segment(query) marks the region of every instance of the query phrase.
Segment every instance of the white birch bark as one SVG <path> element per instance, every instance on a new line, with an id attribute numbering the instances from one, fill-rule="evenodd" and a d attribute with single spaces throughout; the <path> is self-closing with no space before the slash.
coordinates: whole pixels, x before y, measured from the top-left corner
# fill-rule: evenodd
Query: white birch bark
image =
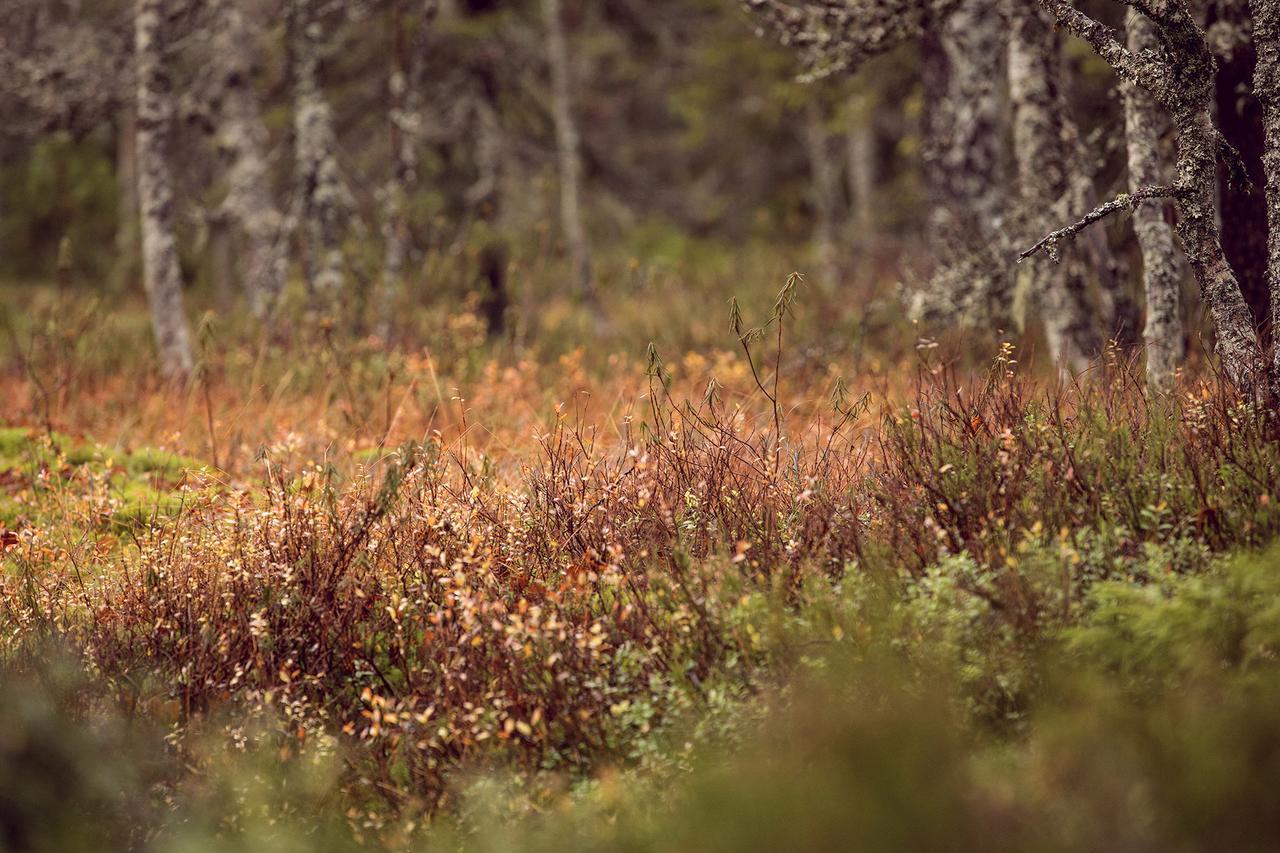
<path id="1" fill-rule="evenodd" d="M 1137 203 L 1134 209 L 1133 223 L 1143 260 L 1143 274 L 1146 308 L 1144 335 L 1147 380 L 1152 389 L 1168 391 L 1184 355 L 1184 344 L 1180 308 L 1180 288 L 1172 228 L 1165 218 L 1164 203 L 1154 199 Z M 1140 87 L 1126 81 L 1123 88 L 1130 189 L 1159 185 L 1163 180 L 1159 152 L 1161 118 L 1158 106 L 1150 94 Z M 1137 11 L 1129 11 L 1126 23 L 1129 49 L 1136 54 L 1155 48 L 1156 40 L 1152 23 Z"/>
<path id="2" fill-rule="evenodd" d="M 343 280 L 343 234 L 347 200 L 337 159 L 337 143 L 331 107 L 321 88 L 319 77 L 320 53 L 324 33 L 318 17 L 316 0 L 291 0 L 289 25 L 293 58 L 295 161 L 297 191 L 301 212 L 301 221 L 307 249 L 303 267 L 308 288 L 313 297 L 330 304 L 341 292 Z"/>
<path id="3" fill-rule="evenodd" d="M 170 80 L 165 61 L 163 0 L 135 0 L 135 51 L 137 94 L 137 141 L 138 191 L 141 215 L 144 279 L 162 373 L 172 380 L 184 381 L 190 374 L 194 364 L 185 309 L 174 224 L 175 216 L 171 167 L 168 160 L 173 109 Z"/>
<path id="4" fill-rule="evenodd" d="M 1275 343 L 1280 337 L 1280 3 L 1275 0 L 1250 0 L 1253 23 L 1253 35 L 1257 56 L 1254 84 L 1254 92 L 1263 109 L 1265 147 L 1263 159 L 1268 217 L 1267 264 L 1267 281 L 1270 298 L 1270 313 L 1273 347 L 1271 378 L 1273 389 L 1280 396 L 1280 346 Z"/>
<path id="5" fill-rule="evenodd" d="M 811 195 L 815 216 L 813 242 L 822 287 L 833 290 L 838 284 L 836 230 L 839 184 L 839 173 L 833 158 L 830 142 L 831 138 L 822 108 L 811 101 L 806 110 L 806 123 L 803 130 L 810 167 Z"/>
<path id="6" fill-rule="evenodd" d="M 288 263 L 283 217 L 272 195 L 267 149 L 269 138 L 252 81 L 257 34 L 239 0 L 212 0 L 214 16 L 214 58 L 223 64 L 218 76 L 220 105 L 216 142 L 220 154 L 226 164 L 228 189 L 223 205 L 225 213 L 237 224 L 244 237 L 244 255 L 239 266 L 239 272 L 254 316 L 261 320 L 274 308 L 284 290 Z"/>
<path id="7" fill-rule="evenodd" d="M 1023 216 L 1032 236 L 1045 233 L 1068 216 L 1067 205 L 1071 198 L 1070 159 L 1064 128 L 1065 100 L 1061 93 L 1059 43 L 1050 18 L 1043 10 L 1022 0 L 1010 0 L 1004 5 L 1009 28 L 1008 51 L 1008 79 L 1013 112 L 1014 147 Z M 1102 348 L 1102 340 L 1079 260 L 1070 256 L 1062 260 L 1034 259 L 1031 270 L 1051 356 L 1056 363 L 1075 373 L 1083 371 Z"/>
<path id="8" fill-rule="evenodd" d="M 553 110 L 559 168 L 561 222 L 570 259 L 573 286 L 584 296 L 592 297 L 594 290 L 589 246 L 580 210 L 582 164 L 579 135 L 573 114 L 572 99 L 573 92 L 568 49 L 564 28 L 560 0 L 543 0 L 543 10 L 547 31 L 547 50 L 551 73 Z"/>

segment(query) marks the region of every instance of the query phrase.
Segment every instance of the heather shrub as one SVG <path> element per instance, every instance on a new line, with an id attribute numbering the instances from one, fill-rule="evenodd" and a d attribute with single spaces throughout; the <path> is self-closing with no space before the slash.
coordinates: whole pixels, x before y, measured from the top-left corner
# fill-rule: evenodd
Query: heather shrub
<path id="1" fill-rule="evenodd" d="M 550 368 L 490 361 L 443 361 L 315 330 L 327 356 L 290 372 L 274 361 L 289 345 L 271 342 L 257 361 L 218 351 L 181 405 L 195 436 L 126 448 L 18 428 L 0 433 L 6 468 L 0 610 L 6 659 L 34 661 L 33 637 L 61 641 L 126 716 L 165 725 L 170 737 L 153 752 L 188 768 L 175 783 L 146 795 L 172 811 L 146 830 L 167 844 L 289 848 L 355 839 L 378 845 L 603 847 L 834 846 L 841 837 L 867 838 L 867 846 L 980 846 L 990 825 L 1012 846 L 1086 848 L 1102 839 L 1089 814 L 1139 848 L 1208 832 L 1246 794 L 1228 784 L 1198 805 L 1187 800 L 1202 748 L 1254 749 L 1268 773 L 1266 717 L 1251 704 L 1269 688 L 1265 574 L 1223 559 L 1276 538 L 1277 448 L 1271 420 L 1213 381 L 1187 382 L 1174 397 L 1153 397 L 1115 360 L 1070 387 L 1040 385 L 1005 352 L 989 373 L 968 381 L 925 360 L 908 406 L 892 388 L 858 398 L 831 370 L 792 353 L 794 279 L 759 329 L 731 311 L 739 355 L 694 353 L 669 366 L 655 346 L 643 366 L 618 364 L 617 399 L 602 407 L 583 391 L 595 381 L 577 352 Z M 250 370 L 342 419 L 248 450 L 247 425 L 218 419 L 219 394 Z M 1094 795 L 1085 781 L 1109 774 L 1142 801 L 1122 807 Z M 1185 741 L 1173 721 L 1201 700 L 1208 747 Z M 1113 755 L 1077 760 L 1072 752 L 1111 738 Z M 283 407 L 247 401 L 266 420 Z M 511 424 L 490 417 L 521 408 Z"/>
<path id="2" fill-rule="evenodd" d="M 1203 383 L 1176 400 L 1150 396 L 1123 366 L 1105 368 L 1067 389 L 1039 392 L 1015 372 L 1007 354 L 983 383 L 960 387 L 946 369 L 926 376 L 911 410 L 886 416 L 881 434 L 882 456 L 872 477 L 872 491 L 896 562 L 920 576 L 942 556 L 968 554 L 981 570 L 957 581 L 967 592 L 987 600 L 1023 633 L 1034 633 L 1041 621 L 1062 618 L 1095 581 L 1122 578 L 1144 583 L 1166 570 L 1193 571 L 1204 566 L 1202 552 L 1255 547 L 1271 542 L 1280 526 L 1273 490 L 1280 471 L 1280 449 L 1269 414 L 1241 402 L 1223 387 Z M 1153 567 L 1153 554 L 1169 558 Z"/>

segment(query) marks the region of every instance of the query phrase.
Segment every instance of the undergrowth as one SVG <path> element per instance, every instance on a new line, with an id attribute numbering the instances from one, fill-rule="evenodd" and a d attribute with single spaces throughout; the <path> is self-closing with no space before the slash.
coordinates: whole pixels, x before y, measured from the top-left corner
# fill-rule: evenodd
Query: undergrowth
<path id="1" fill-rule="evenodd" d="M 226 377 L 208 370 L 189 399 L 197 426 L 185 448 L 211 464 L 157 450 L 111 450 L 43 428 L 0 432 L 5 482 L 0 650 L 19 680 L 60 647 L 88 681 L 46 688 L 59 720 L 143 720 L 167 733 L 138 752 L 164 769 L 141 797 L 159 802 L 142 820 L 147 843 L 294 845 L 323 837 L 412 846 L 426 836 L 445 846 L 643 849 L 830 847 L 857 836 L 873 847 L 1034 847 L 1156 849 L 1218 837 L 1247 850 L 1242 824 L 1267 829 L 1265 779 L 1276 769 L 1273 572 L 1280 457 L 1273 416 L 1243 402 L 1214 377 L 1184 377 L 1176 395 L 1149 395 L 1132 365 L 1112 355 L 1075 383 L 1047 385 L 1019 367 L 1011 346 L 979 376 L 921 357 L 911 394 L 850 388 L 827 368 L 791 354 L 797 280 L 788 282 L 762 327 L 749 327 L 735 305 L 730 323 L 739 352 L 665 362 L 657 347 L 593 401 L 582 392 L 592 384 L 573 355 L 559 363 L 567 405 L 545 400 L 547 385 L 521 367 L 484 366 L 466 394 L 444 391 L 435 360 L 397 355 L 396 377 L 371 393 L 354 367 L 321 383 L 313 406 L 347 412 L 350 438 L 322 428 L 245 453 L 218 414 Z M 517 426 L 481 420 L 475 398 L 529 408 Z M 243 406 L 260 414 L 279 404 L 267 393 Z M 1217 773 L 1204 791 L 1189 780 Z"/>

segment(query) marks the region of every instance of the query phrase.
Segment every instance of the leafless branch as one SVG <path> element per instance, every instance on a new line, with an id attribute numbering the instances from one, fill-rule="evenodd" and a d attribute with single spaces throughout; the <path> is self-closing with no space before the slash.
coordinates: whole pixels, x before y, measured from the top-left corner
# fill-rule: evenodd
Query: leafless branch
<path id="1" fill-rule="evenodd" d="M 1176 198 L 1182 193 L 1178 187 L 1170 185 L 1142 187 L 1130 193 L 1122 194 L 1094 209 L 1077 222 L 1057 230 L 1047 235 L 1030 248 L 1020 253 L 1017 259 L 1019 263 L 1046 249 L 1051 257 L 1056 257 L 1056 248 L 1062 241 L 1072 239 L 1077 234 L 1089 226 L 1111 215 L 1134 207 L 1142 201 L 1161 198 Z"/>

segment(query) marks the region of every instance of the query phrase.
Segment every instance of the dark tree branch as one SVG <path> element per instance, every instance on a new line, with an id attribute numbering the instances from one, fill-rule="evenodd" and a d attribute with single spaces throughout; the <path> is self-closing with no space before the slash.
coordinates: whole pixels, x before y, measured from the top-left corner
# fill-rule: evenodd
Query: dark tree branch
<path id="1" fill-rule="evenodd" d="M 1050 256 L 1056 258 L 1056 248 L 1062 241 L 1072 239 L 1077 234 L 1089 226 L 1111 215 L 1134 207 L 1140 202 L 1153 199 L 1178 197 L 1183 193 L 1177 186 L 1163 185 L 1142 187 L 1130 193 L 1122 194 L 1094 209 L 1077 222 L 1050 233 L 1018 256 L 1017 262 L 1021 262 L 1043 250 L 1047 250 Z"/>
<path id="2" fill-rule="evenodd" d="M 1158 89 L 1158 82 L 1139 59 L 1125 47 L 1114 30 L 1080 11 L 1065 0 L 1040 0 L 1042 6 L 1052 13 L 1067 30 L 1086 42 L 1119 74 L 1129 80 L 1150 90 Z"/>

